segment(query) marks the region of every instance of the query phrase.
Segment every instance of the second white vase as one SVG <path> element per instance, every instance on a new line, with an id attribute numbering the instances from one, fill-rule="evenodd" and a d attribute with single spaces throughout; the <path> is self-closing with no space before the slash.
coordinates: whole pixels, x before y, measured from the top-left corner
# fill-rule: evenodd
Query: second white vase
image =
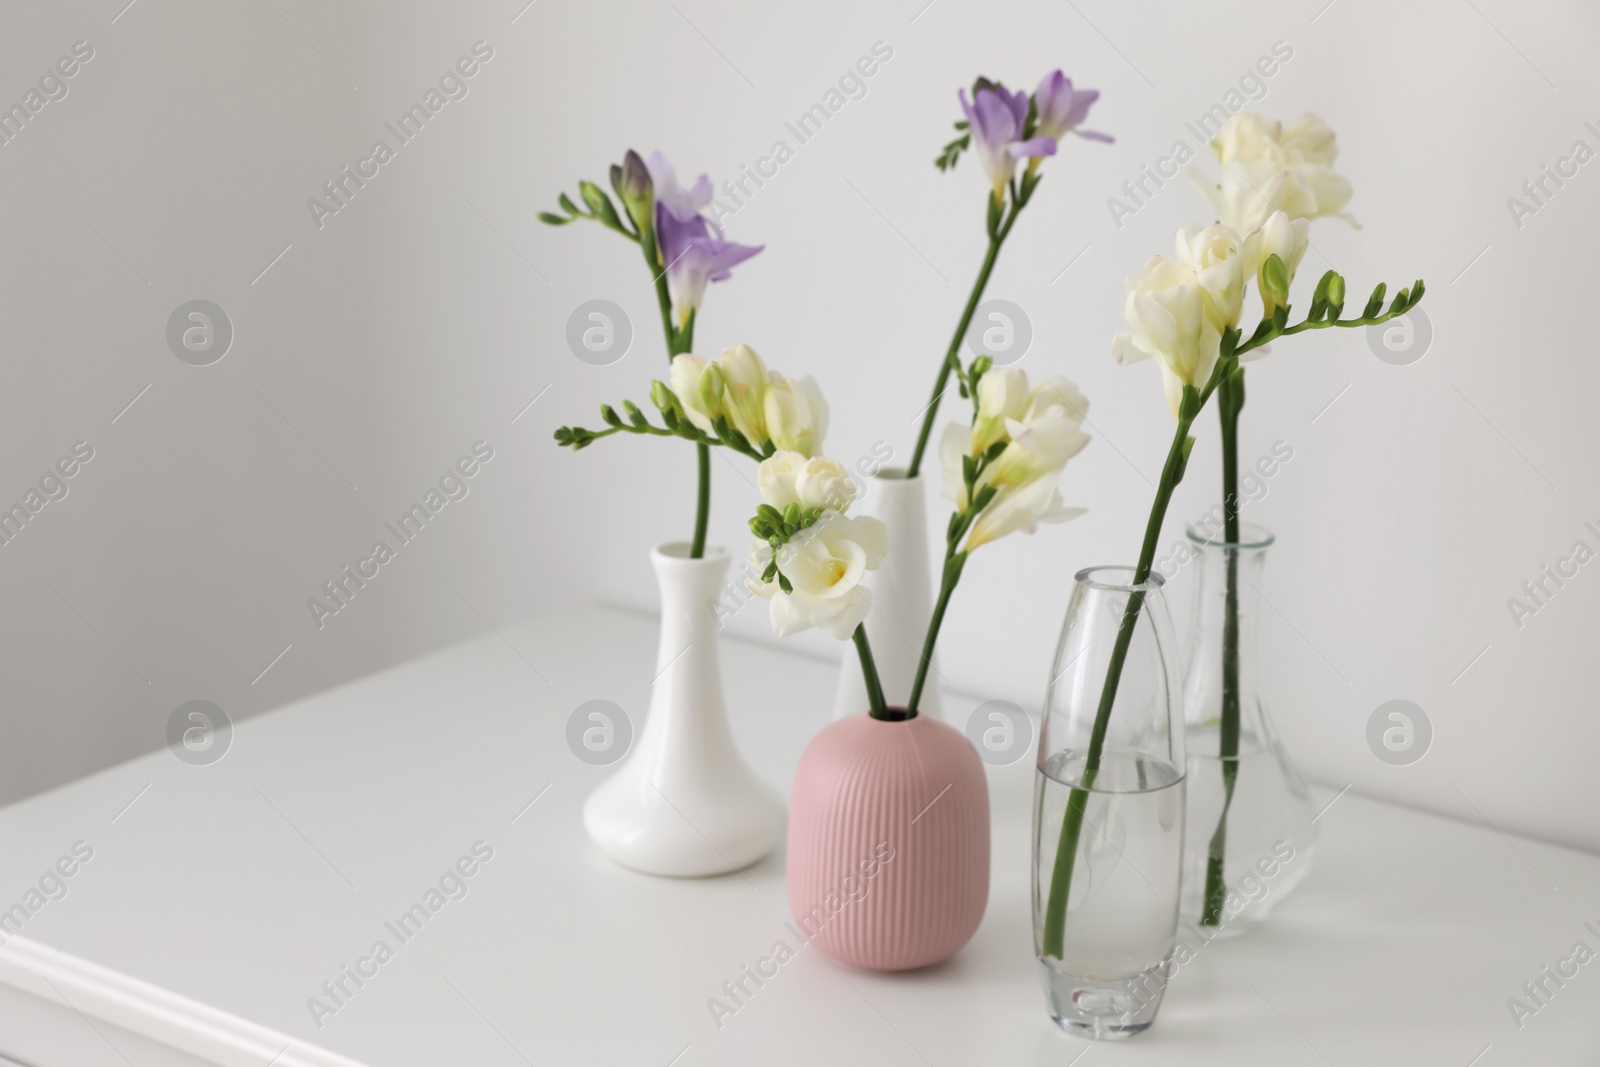
<path id="1" fill-rule="evenodd" d="M 872 598 L 872 609 L 864 623 L 885 697 L 890 707 L 906 706 L 921 658 L 921 651 L 932 610 L 933 597 L 928 543 L 924 477 L 906 478 L 902 469 L 888 467 L 869 480 L 860 512 L 881 519 L 887 527 L 888 550 L 880 567 L 865 579 Z M 833 718 L 838 719 L 861 713 L 870 707 L 858 656 L 848 643 L 842 661 Z M 918 712 L 942 719 L 941 679 L 935 655 L 929 668 Z"/>
<path id="2" fill-rule="evenodd" d="M 725 548 L 709 546 L 703 559 L 690 559 L 686 543 L 664 545 L 651 554 L 661 593 L 661 634 L 649 712 L 637 743 L 617 773 L 597 787 L 585 803 L 584 824 L 589 835 L 614 861 L 648 874 L 685 877 L 727 874 L 757 861 L 771 851 L 783 832 L 786 811 L 774 791 L 756 778 L 737 751 L 727 720 L 720 669 L 716 620 L 709 606 L 716 600 L 731 559 Z"/>

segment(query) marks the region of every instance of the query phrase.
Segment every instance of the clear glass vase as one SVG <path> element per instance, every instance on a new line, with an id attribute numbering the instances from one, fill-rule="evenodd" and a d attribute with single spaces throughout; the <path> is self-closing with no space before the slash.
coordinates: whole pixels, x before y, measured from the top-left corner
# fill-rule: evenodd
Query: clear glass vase
<path id="1" fill-rule="evenodd" d="M 1308 872 L 1317 839 L 1314 805 L 1306 783 L 1292 763 L 1259 697 L 1256 652 L 1261 574 L 1274 535 L 1260 527 L 1242 523 L 1237 543 L 1193 524 L 1186 531 L 1194 556 L 1188 565 L 1198 570 L 1185 695 L 1188 764 L 1187 787 L 1189 820 L 1184 863 L 1182 915 L 1200 937 L 1234 936 L 1260 924 Z M 1230 583 L 1235 592 L 1236 616 L 1230 624 L 1228 605 Z"/>
<path id="2" fill-rule="evenodd" d="M 1133 568 L 1099 566 L 1078 573 L 1050 675 L 1037 765 L 1033 827 L 1033 898 L 1035 945 L 1049 1012 L 1061 1027 L 1084 1038 L 1111 1039 L 1137 1035 L 1153 1022 L 1168 980 L 1176 936 L 1185 823 L 1184 738 L 1175 642 L 1159 576 L 1132 586 Z M 1113 689 L 1106 682 L 1116 664 L 1121 672 Z"/>

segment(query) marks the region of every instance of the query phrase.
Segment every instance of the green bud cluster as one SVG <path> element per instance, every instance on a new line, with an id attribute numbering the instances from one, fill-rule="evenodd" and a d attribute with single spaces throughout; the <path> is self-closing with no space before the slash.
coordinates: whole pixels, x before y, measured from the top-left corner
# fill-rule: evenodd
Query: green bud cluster
<path id="1" fill-rule="evenodd" d="M 557 198 L 563 213 L 540 212 L 537 217 L 547 225 L 562 226 L 586 217 L 636 242 L 653 234 L 653 183 L 645 163 L 637 152 L 629 149 L 622 164 L 610 167 L 610 181 L 631 226 L 618 211 L 609 196 L 595 182 L 579 181 L 579 192 L 588 210 L 581 209 L 564 193 Z"/>
<path id="2" fill-rule="evenodd" d="M 660 414 L 661 425 L 655 425 L 633 401 L 623 400 L 621 413 L 608 403 L 600 406 L 600 416 L 608 429 L 596 431 L 581 427 L 561 426 L 554 435 L 557 445 L 580 450 L 600 438 L 619 433 L 677 437 L 702 445 L 728 447 L 760 462 L 775 453 L 777 447 L 770 439 L 757 446 L 730 424 L 726 416 L 720 415 L 713 420 L 714 436 L 705 432 L 688 419 L 681 401 L 665 382 L 658 379 L 651 382 L 649 393 L 651 402 Z"/>
<path id="3" fill-rule="evenodd" d="M 792 593 L 792 585 L 779 569 L 778 559 L 780 550 L 803 531 L 810 528 L 822 519 L 828 509 L 817 507 L 802 510 L 797 503 L 790 503 L 781 511 L 772 505 L 764 503 L 758 506 L 756 515 L 749 520 L 749 526 L 753 534 L 768 544 L 772 552 L 772 558 L 761 575 L 761 582 L 769 583 L 776 579 L 784 593 Z"/>

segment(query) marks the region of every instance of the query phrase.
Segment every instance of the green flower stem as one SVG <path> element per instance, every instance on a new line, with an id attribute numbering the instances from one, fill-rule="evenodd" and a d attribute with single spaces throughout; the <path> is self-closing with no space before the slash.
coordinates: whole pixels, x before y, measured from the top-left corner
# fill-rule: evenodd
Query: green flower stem
<path id="1" fill-rule="evenodd" d="M 619 433 L 673 437 L 678 437 L 704 447 L 726 447 L 745 455 L 759 463 L 769 457 L 763 451 L 753 448 L 743 436 L 730 427 L 727 436 L 713 437 L 701 431 L 685 418 L 677 417 L 671 426 L 660 427 L 644 422 L 613 425 L 604 430 L 595 431 L 580 427 L 562 427 L 558 434 L 558 443 L 576 448 L 586 447 L 594 441 Z"/>
<path id="2" fill-rule="evenodd" d="M 1222 382 L 1217 393 L 1221 430 L 1223 478 L 1224 549 L 1227 553 L 1218 756 L 1224 791 L 1223 803 L 1208 848 L 1201 921 L 1204 926 L 1220 926 L 1227 893 L 1225 865 L 1228 817 L 1236 787 L 1241 726 L 1240 641 L 1238 578 L 1240 531 L 1238 515 L 1238 422 L 1245 400 L 1243 369 L 1236 370 Z M 1295 326 L 1284 326 L 1285 318 L 1264 322 L 1250 341 L 1235 348 L 1236 357 L 1280 338 L 1315 329 L 1364 327 L 1384 322 L 1403 314 L 1420 301 L 1423 287 L 1420 281 L 1404 300 L 1398 297 L 1387 313 L 1364 313 L 1355 319 L 1341 320 L 1336 306 L 1331 316 L 1321 317 L 1314 301 L 1312 314 Z"/>
<path id="3" fill-rule="evenodd" d="M 653 226 L 645 228 L 639 236 L 639 242 L 647 264 L 651 270 L 661 316 L 664 335 L 669 348 L 669 363 L 672 356 L 688 349 L 687 344 L 681 349 L 676 348 L 676 331 L 673 323 L 670 296 L 666 281 L 666 270 L 661 263 Z"/>
<path id="4" fill-rule="evenodd" d="M 907 478 L 915 478 L 919 471 L 949 376 L 958 359 L 959 348 L 984 292 L 1002 246 L 1037 181 L 1025 181 L 1021 192 L 1013 182 L 1010 211 L 1002 225 L 992 231 L 984 260 L 941 365 L 929 405 L 925 411 L 917 442 L 907 470 Z"/>
<path id="5" fill-rule="evenodd" d="M 1240 733 L 1240 688 L 1238 570 L 1240 534 L 1237 503 L 1238 467 L 1237 429 L 1243 402 L 1243 370 L 1238 371 L 1218 389 L 1218 407 L 1221 424 L 1223 480 L 1224 546 L 1226 561 L 1225 612 L 1223 634 L 1221 706 L 1218 756 L 1224 788 L 1224 799 L 1217 825 L 1209 842 L 1201 923 L 1207 926 L 1220 926 L 1226 897 L 1225 864 L 1227 821 L 1237 777 Z"/>
<path id="6" fill-rule="evenodd" d="M 1248 341 L 1238 344 L 1233 353 L 1237 358 L 1264 346 L 1279 338 L 1332 327 L 1355 328 L 1381 324 L 1404 314 L 1420 302 L 1421 281 L 1417 289 L 1412 291 L 1406 303 L 1402 305 L 1399 297 L 1388 312 L 1368 314 L 1352 319 L 1339 319 L 1335 317 L 1309 318 L 1292 326 L 1281 326 L 1274 324 L 1268 329 L 1264 329 L 1274 320 L 1263 320 L 1262 325 Z M 1286 306 L 1278 310 L 1284 317 L 1290 309 Z"/>
<path id="7" fill-rule="evenodd" d="M 953 542 L 947 550 L 939 595 L 926 633 L 918 669 L 907 707 L 907 718 L 915 717 L 920 703 L 933 653 L 948 604 L 958 582 L 968 553 L 955 551 Z"/>
<path id="8" fill-rule="evenodd" d="M 696 446 L 697 460 L 697 503 L 695 525 L 691 549 L 690 558 L 698 559 L 704 556 L 709 516 L 711 480 L 709 446 L 699 442 Z"/>
<path id="9" fill-rule="evenodd" d="M 711 473 L 709 444 L 700 441 L 696 446 L 697 458 L 697 498 L 694 532 L 689 558 L 699 559 L 704 557 L 711 496 Z M 690 311 L 682 327 L 668 340 L 672 356 L 688 352 L 692 349 L 695 323 L 695 312 Z M 670 324 L 670 310 L 665 293 L 665 280 L 658 279 L 658 288 L 666 315 Z"/>
<path id="10" fill-rule="evenodd" d="M 659 251 L 653 227 L 645 227 L 638 237 L 644 257 L 652 272 L 669 360 L 692 349 L 696 313 L 691 310 L 680 328 L 674 328 L 670 295 L 666 281 L 667 268 L 661 264 Z M 695 559 L 703 558 L 709 519 L 710 497 L 710 454 L 708 444 L 697 442 L 697 500 L 694 532 L 689 557 Z"/>
<path id="11" fill-rule="evenodd" d="M 695 314 L 691 309 L 680 326 L 675 327 L 665 264 L 653 226 L 648 175 L 643 178 L 643 191 L 631 189 L 644 200 L 643 205 L 628 200 L 623 183 L 631 181 L 620 167 L 612 167 L 613 187 L 624 200 L 625 213 L 619 214 L 605 193 L 592 183 L 580 182 L 586 212 L 563 194 L 558 199 L 564 215 L 540 212 L 539 220 L 551 225 L 566 225 L 581 217 L 595 221 L 638 244 L 653 278 L 669 360 L 692 349 Z M 709 517 L 710 497 L 710 443 L 728 443 L 707 440 L 697 440 L 697 471 L 696 518 L 689 558 L 703 558 Z M 688 434 L 643 427 L 618 427 L 598 433 L 583 431 L 578 440 L 565 426 L 557 434 L 558 443 L 580 448 L 595 440 L 626 428 L 631 432 L 684 436 Z M 626 166 L 644 166 L 630 151 Z"/>
<path id="12" fill-rule="evenodd" d="M 990 451 L 975 457 L 969 456 L 963 464 L 966 506 L 955 511 L 949 520 L 945 558 L 942 572 L 940 593 L 926 632 L 918 669 L 907 708 L 907 718 L 916 716 L 933 653 L 949 601 L 958 583 L 971 549 L 961 549 L 960 545 L 978 518 L 993 501 L 998 492 L 997 487 L 991 485 L 980 488 L 980 482 L 988 467 L 1003 450 L 1003 446 L 995 445 Z M 968 379 L 957 362 L 957 373 L 963 373 L 963 380 L 975 384 L 978 378 Z"/>
<path id="13" fill-rule="evenodd" d="M 881 720 L 897 720 L 898 717 L 891 713 L 887 706 L 864 625 L 859 623 L 852 636 L 863 672 L 869 699 L 871 717 Z M 909 718 L 914 717 L 914 711 L 904 717 Z"/>
<path id="14" fill-rule="evenodd" d="M 1144 598 L 1144 590 L 1136 589 L 1129 597 L 1110 659 L 1086 757 L 1082 784 L 1071 790 L 1064 816 L 1046 905 L 1043 938 L 1044 954 L 1059 959 L 1063 956 L 1067 904 L 1077 850 L 1089 796 L 1099 770 L 1110 715 L 1137 620 Z M 1148 579 L 1164 519 L 1173 491 L 1182 478 L 1190 447 L 1189 428 L 1217 381 L 1216 373 L 1203 394 L 1186 386 L 1175 433 L 1153 503 L 1132 585 L 1141 587 Z M 1219 361 L 1219 373 L 1227 361 Z"/>
<path id="15" fill-rule="evenodd" d="M 1289 307 L 1280 307 L 1273 317 L 1263 320 L 1249 340 L 1242 343 L 1236 330 L 1226 330 L 1217 364 L 1203 391 L 1185 387 L 1175 434 L 1150 514 L 1133 585 L 1140 586 L 1148 579 L 1160 531 L 1172 492 L 1182 478 L 1192 443 L 1187 431 L 1213 391 L 1236 374 L 1238 357 L 1281 337 L 1334 326 L 1349 328 L 1378 324 L 1402 315 L 1422 299 L 1423 282 L 1397 295 L 1388 312 L 1380 314 L 1383 286 L 1378 287 L 1362 316 L 1347 321 L 1336 318 L 1342 309 L 1342 294 L 1330 303 L 1322 297 L 1335 273 L 1325 275 L 1307 318 L 1293 326 L 1286 325 Z M 1046 956 L 1059 959 L 1063 956 L 1067 906 L 1076 853 L 1089 795 L 1098 774 L 1109 718 L 1137 618 L 1144 600 L 1143 591 L 1135 591 L 1129 598 L 1113 650 L 1093 728 L 1081 785 L 1071 789 L 1056 853 L 1044 917 L 1043 950 Z M 1234 406 L 1242 405 L 1242 378 Z"/>

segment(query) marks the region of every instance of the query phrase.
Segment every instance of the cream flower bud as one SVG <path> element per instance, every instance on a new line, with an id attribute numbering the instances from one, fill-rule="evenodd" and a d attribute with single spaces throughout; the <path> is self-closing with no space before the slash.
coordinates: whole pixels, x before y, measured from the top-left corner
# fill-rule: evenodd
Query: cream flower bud
<path id="1" fill-rule="evenodd" d="M 717 361 L 725 383 L 724 402 L 731 424 L 754 445 L 759 446 L 768 439 L 764 414 L 764 395 L 770 379 L 767 369 L 758 354 L 747 345 L 739 344 L 724 350 Z"/>
<path id="2" fill-rule="evenodd" d="M 1247 281 L 1251 275 L 1246 274 L 1242 240 L 1231 228 L 1220 224 L 1203 228 L 1191 226 L 1178 231 L 1175 242 L 1175 261 L 1193 271 L 1205 295 L 1206 312 L 1219 332 L 1229 327 L 1237 326 L 1241 314 Z"/>
<path id="3" fill-rule="evenodd" d="M 773 370 L 763 400 L 763 411 L 766 430 L 769 438 L 777 448 L 794 451 L 814 457 L 821 451 L 828 421 L 828 406 L 814 380 L 809 375 L 796 382 L 789 381 Z"/>
<path id="4" fill-rule="evenodd" d="M 842 465 L 827 457 L 814 457 L 805 461 L 794 474 L 793 487 L 794 495 L 801 509 L 823 508 L 828 510 L 842 512 L 848 509 L 856 494 L 856 484 Z"/>
<path id="5" fill-rule="evenodd" d="M 690 354 L 680 354 L 672 359 L 668 384 L 692 424 L 704 432 L 712 433 L 714 419 L 723 413 L 720 396 L 715 397 L 714 405 L 708 405 L 702 389 L 702 385 L 708 365 L 706 361 Z"/>
<path id="6" fill-rule="evenodd" d="M 1029 393 L 1028 377 L 1025 372 L 1019 369 L 1007 367 L 991 368 L 980 380 L 978 387 L 978 414 L 980 418 L 999 419 L 1020 417 Z"/>
<path id="7" fill-rule="evenodd" d="M 1128 293 L 1122 311 L 1131 331 L 1116 334 L 1112 351 L 1118 363 L 1125 365 L 1155 356 L 1161 366 L 1164 388 L 1175 417 L 1179 412 L 1184 385 L 1202 388 L 1209 379 L 1220 354 L 1221 331 L 1206 311 L 1207 296 L 1194 271 L 1163 257 L 1154 257 L 1144 265 L 1138 276 L 1125 282 Z"/>
<path id="8" fill-rule="evenodd" d="M 971 450 L 974 455 L 982 454 L 989 446 L 1005 437 L 1005 420 L 1021 416 L 1027 400 L 1029 386 L 1026 373 L 1017 368 L 990 368 L 979 380 L 977 391 L 977 415 L 971 427 Z"/>
<path id="9" fill-rule="evenodd" d="M 723 400 L 725 383 L 719 367 L 714 361 L 707 364 L 699 382 L 699 391 L 704 408 L 715 417 L 724 413 Z"/>
<path id="10" fill-rule="evenodd" d="M 1310 223 L 1304 219 L 1290 220 L 1286 214 L 1280 211 L 1274 213 L 1259 227 L 1246 236 L 1244 257 L 1248 276 L 1256 278 L 1264 309 L 1264 316 L 1272 316 L 1278 305 L 1269 294 L 1269 289 L 1261 273 L 1271 255 L 1277 255 L 1284 265 L 1286 276 L 1285 289 L 1292 285 L 1298 267 L 1309 244 L 1307 233 Z"/>
<path id="11" fill-rule="evenodd" d="M 757 475 L 758 487 L 763 502 L 782 512 L 791 504 L 801 504 L 796 489 L 796 479 L 807 463 L 806 457 L 797 452 L 781 450 L 759 463 Z"/>
<path id="12" fill-rule="evenodd" d="M 1089 402 L 1070 380 L 1056 375 L 1030 389 L 1025 371 L 1011 370 L 993 388 L 987 400 L 981 395 L 988 376 L 980 380 L 979 408 L 994 413 L 977 421 L 993 427 L 982 436 L 956 423 L 947 426 L 940 448 L 945 492 L 963 513 L 973 507 L 973 496 L 991 488 L 996 492 L 974 520 L 966 539 L 966 552 L 1013 532 L 1032 532 L 1040 522 L 1061 522 L 1082 512 L 1064 508 L 1056 485 L 1064 468 L 1091 440 L 1081 429 Z M 983 467 L 971 494 L 967 490 L 965 460 L 981 458 L 996 441 L 1006 444 L 996 459 Z"/>

